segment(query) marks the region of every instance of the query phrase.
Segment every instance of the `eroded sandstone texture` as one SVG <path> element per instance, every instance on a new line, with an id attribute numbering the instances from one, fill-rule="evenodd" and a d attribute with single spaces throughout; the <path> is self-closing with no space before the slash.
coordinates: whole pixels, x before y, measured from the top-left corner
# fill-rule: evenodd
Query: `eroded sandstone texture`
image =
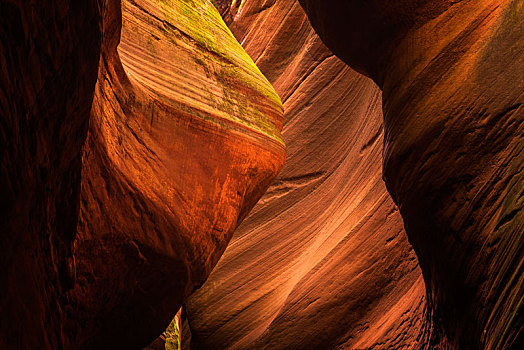
<path id="1" fill-rule="evenodd" d="M 236 226 L 264 192 L 283 164 L 285 152 L 279 131 L 283 119 L 280 99 L 229 31 L 210 2 L 200 1 L 122 1 L 122 37 L 117 51 L 119 15 L 105 18 L 106 27 L 114 32 L 106 32 L 92 114 L 91 126 L 84 155 L 81 211 L 75 255 L 77 264 L 77 285 L 71 297 L 79 303 L 73 307 L 93 326 L 82 328 L 78 337 L 81 345 L 90 348 L 105 347 L 112 338 L 115 346 L 135 348 L 146 345 L 163 331 L 188 295 L 203 283 L 225 248 Z"/>
<path id="2" fill-rule="evenodd" d="M 283 165 L 286 152 L 280 134 L 283 113 L 279 97 L 235 39 L 208 0 L 178 1 L 131 1 L 71 2 L 58 0 L 50 4 L 0 2 L 2 25 L 0 29 L 2 179 L 2 272 L 1 347 L 21 349 L 61 348 L 82 349 L 141 349 L 165 329 L 185 298 L 197 287 L 202 284 L 224 250 L 236 226 L 245 217 Z"/>
<path id="3" fill-rule="evenodd" d="M 281 174 L 237 231 L 223 256 L 205 284 L 185 304 L 191 329 L 193 349 L 329 349 L 338 347 L 352 349 L 380 348 L 384 349 L 411 348 L 424 343 L 430 335 L 424 327 L 424 283 L 414 254 L 407 240 L 400 215 L 387 192 L 381 177 L 382 130 L 381 92 L 372 81 L 353 71 L 326 49 L 309 24 L 299 2 L 283 0 L 272 1 L 246 0 L 231 24 L 232 31 L 274 86 L 284 101 L 285 117 L 283 133 L 287 146 L 288 158 Z"/>
<path id="4" fill-rule="evenodd" d="M 520 0 L 446 1 L 329 1 L 301 0 L 314 26 L 331 49 L 352 66 L 374 79 L 383 90 L 385 130 L 384 141 L 384 176 L 388 189 L 401 211 L 409 238 L 417 253 L 426 283 L 429 308 L 428 323 L 434 330 L 434 337 L 429 345 L 463 349 L 468 348 L 497 349 L 522 346 L 523 313 L 524 171 L 524 40 L 524 2 Z"/>
<path id="5" fill-rule="evenodd" d="M 377 87 L 342 64 L 319 41 L 296 2 L 281 0 L 214 0 L 226 21 L 285 100 L 289 163 L 238 233 L 209 280 L 187 305 L 195 348 L 420 348 L 483 349 L 522 348 L 524 197 L 524 40 L 524 0 L 300 0 L 318 33 L 333 52 L 356 70 L 370 77 L 383 90 L 383 116 Z M 230 33 L 209 0 L 56 0 L 47 2 L 0 0 L 0 288 L 0 349 L 141 349 L 162 332 L 187 296 L 204 282 L 235 230 L 283 165 L 285 154 L 280 132 L 283 112 L 277 95 Z M 391 201 L 381 180 L 382 137 L 384 174 Z M 402 220 L 423 272 L 403 232 Z"/>

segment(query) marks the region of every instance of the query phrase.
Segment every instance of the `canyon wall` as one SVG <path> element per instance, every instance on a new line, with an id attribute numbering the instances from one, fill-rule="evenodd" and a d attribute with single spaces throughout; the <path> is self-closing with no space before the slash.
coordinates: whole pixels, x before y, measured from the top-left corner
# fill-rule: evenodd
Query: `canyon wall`
<path id="1" fill-rule="evenodd" d="M 206 1 L 146 1 L 54 2 L 49 6 L 0 1 L 2 20 L 1 34 L 2 182 L 2 286 L 7 294 L 2 299 L 1 347 L 21 349 L 77 349 L 142 348 L 162 332 L 190 293 L 203 283 L 223 252 L 233 232 L 285 163 L 285 147 L 280 134 L 283 116 L 281 100 L 228 29 L 212 4 Z"/>
<path id="2" fill-rule="evenodd" d="M 78 346 L 86 348 L 115 347 L 138 348 L 146 345 L 165 329 L 186 297 L 203 283 L 225 248 L 235 228 L 264 192 L 285 161 L 285 149 L 279 130 L 282 124 L 282 106 L 278 96 L 224 24 L 219 14 L 209 1 L 200 0 L 190 2 L 122 1 L 122 17 L 119 8 L 111 9 L 105 19 L 105 37 L 84 159 L 81 206 L 75 254 L 77 266 L 77 283 L 71 294 L 74 321 L 86 319 L 92 327 L 82 327 L 75 336 Z"/>
<path id="3" fill-rule="evenodd" d="M 490 1 L 401 1 L 393 3 L 385 1 L 300 0 L 315 28 L 329 47 L 348 63 L 376 81 L 383 90 L 384 132 L 384 175 L 387 186 L 404 219 L 406 231 L 419 259 L 426 284 L 431 323 L 436 332 L 428 347 L 499 349 L 511 347 L 521 348 L 523 344 L 522 330 L 524 325 L 522 309 L 523 290 L 524 194 L 524 49 L 524 3 L 520 0 Z"/>
<path id="4" fill-rule="evenodd" d="M 78 1 L 62 0 L 49 2 L 33 1 L 1 1 L 0 2 L 0 130 L 0 287 L 2 291 L 0 302 L 0 349 L 58 349 L 62 343 L 63 296 L 73 283 L 72 268 L 72 248 L 78 216 L 82 150 L 86 137 L 94 88 L 96 81 L 101 35 L 99 2 L 94 0 Z"/>
<path id="5" fill-rule="evenodd" d="M 326 48 L 311 27 L 302 8 L 296 1 L 269 1 L 247 0 L 241 6 L 229 25 L 235 35 L 276 89 L 284 101 L 285 117 L 283 136 L 287 145 L 287 161 L 280 175 L 237 231 L 223 256 L 205 284 L 184 304 L 191 331 L 191 348 L 196 349 L 247 349 L 412 348 L 427 341 L 433 330 L 424 328 L 424 283 L 414 254 L 405 235 L 401 216 L 387 192 L 381 176 L 383 128 L 380 91 L 372 81 L 349 68 Z M 225 14 L 232 12 L 219 3 Z"/>
<path id="6" fill-rule="evenodd" d="M 194 348 L 369 348 L 518 349 L 523 347 L 524 135 L 524 41 L 524 0 L 400 0 L 300 0 L 305 13 L 296 0 L 214 0 L 230 28 L 254 61 L 246 54 L 209 0 L 37 1 L 0 0 L 0 277 L 0 349 L 104 349 L 144 347 L 165 329 L 183 302 L 200 286 L 185 306 Z M 283 138 L 286 142 L 288 162 L 275 181 L 286 155 Z M 254 205 L 254 210 L 232 235 Z"/>

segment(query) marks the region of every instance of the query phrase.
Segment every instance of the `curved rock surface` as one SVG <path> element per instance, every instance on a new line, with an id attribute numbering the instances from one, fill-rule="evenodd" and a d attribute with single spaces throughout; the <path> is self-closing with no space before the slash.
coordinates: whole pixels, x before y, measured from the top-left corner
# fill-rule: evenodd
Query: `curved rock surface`
<path id="1" fill-rule="evenodd" d="M 92 113 L 91 126 L 85 150 L 80 218 L 75 252 L 77 283 L 71 294 L 75 316 L 88 320 L 91 327 L 82 327 L 77 337 L 79 346 L 84 348 L 117 347 L 144 347 L 165 329 L 187 296 L 203 283 L 225 248 L 235 228 L 264 192 L 283 164 L 285 151 L 279 132 L 282 122 L 282 110 L 280 99 L 227 28 L 211 3 L 205 0 L 164 2 L 156 1 L 122 1 L 122 34 L 118 49 L 119 11 L 110 11 L 105 19 L 106 31 Z"/>
<path id="2" fill-rule="evenodd" d="M 1 347 L 21 349 L 69 349 L 142 348 L 164 330 L 186 297 L 203 282 L 223 252 L 233 232 L 267 188 L 284 163 L 285 149 L 280 133 L 283 116 L 281 100 L 228 29 L 211 3 L 206 0 L 178 1 L 125 0 L 76 3 L 58 0 L 47 6 L 31 2 L 24 6 L 15 2 L 0 2 L 2 21 L 0 32 L 1 89 L 2 197 L 2 286 L 7 295 L 2 300 Z"/>
<path id="3" fill-rule="evenodd" d="M 301 0 L 313 24 L 330 48 L 351 65 L 373 78 L 383 89 L 385 130 L 384 149 L 384 174 L 387 186 L 404 219 L 408 236 L 417 253 L 426 283 L 429 308 L 429 324 L 435 334 L 429 346 L 434 347 L 498 349 L 523 346 L 524 315 L 522 311 L 524 268 L 524 80 L 521 75 L 524 70 L 524 3 L 520 0 L 490 1 L 404 1 L 392 3 L 384 0 L 368 1 L 325 1 Z"/>
<path id="4" fill-rule="evenodd" d="M 383 93 L 383 117 L 379 91 L 370 81 L 347 68 L 320 43 L 296 2 L 277 0 L 215 0 L 227 22 L 284 99 L 287 115 L 283 135 L 289 140 L 288 165 L 247 221 L 243 224 L 208 282 L 187 304 L 195 348 L 384 348 L 519 349 L 523 347 L 524 101 L 524 2 L 520 0 L 352 0 L 300 0 L 319 34 L 336 55 L 378 84 Z M 141 348 L 163 331 L 186 297 L 206 280 L 236 228 L 282 167 L 285 155 L 281 137 L 282 111 L 279 98 L 225 26 L 209 0 L 131 0 L 117 1 L 34 1 L 0 0 L 0 288 L 0 349 L 68 349 Z M 380 178 L 381 136 L 385 139 L 383 170 L 391 201 Z M 402 230 L 402 220 L 423 272 Z"/>
<path id="5" fill-rule="evenodd" d="M 423 328 L 424 284 L 417 260 L 407 240 L 400 215 L 388 194 L 381 177 L 381 158 L 383 132 L 380 91 L 372 81 L 350 69 L 324 46 L 309 24 L 299 2 L 282 0 L 272 1 L 245 0 L 230 25 L 232 31 L 274 86 L 284 101 L 285 117 L 283 135 L 287 145 L 287 162 L 278 178 L 237 231 L 223 256 L 204 285 L 184 304 L 191 330 L 192 349 L 328 349 L 332 348 L 369 349 L 413 348 L 428 336 Z"/>

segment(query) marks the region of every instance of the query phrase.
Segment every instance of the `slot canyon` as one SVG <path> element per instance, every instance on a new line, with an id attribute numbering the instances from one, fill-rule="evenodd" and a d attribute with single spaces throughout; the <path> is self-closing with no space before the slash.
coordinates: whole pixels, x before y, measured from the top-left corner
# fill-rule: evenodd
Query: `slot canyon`
<path id="1" fill-rule="evenodd" d="M 524 0 L 0 0 L 0 288 L 0 349 L 135 349 L 140 350 L 219 349 L 524 349 Z"/>

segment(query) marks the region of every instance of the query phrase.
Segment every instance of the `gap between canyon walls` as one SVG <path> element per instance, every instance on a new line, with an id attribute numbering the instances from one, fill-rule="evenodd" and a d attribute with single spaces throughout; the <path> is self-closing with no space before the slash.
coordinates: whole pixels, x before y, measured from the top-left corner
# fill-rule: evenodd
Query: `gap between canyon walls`
<path id="1" fill-rule="evenodd" d="M 381 92 L 372 81 L 349 68 L 328 50 L 311 27 L 303 10 L 296 1 L 270 1 L 246 0 L 229 23 L 230 28 L 282 98 L 285 111 L 283 135 L 287 145 L 287 160 L 282 172 L 234 235 L 224 254 L 206 282 L 185 305 L 191 332 L 191 349 L 227 348 L 238 349 L 346 348 L 353 349 L 422 347 L 433 334 L 425 319 L 424 282 L 415 256 L 404 232 L 402 219 L 387 191 L 381 176 L 383 125 L 381 107 Z M 227 2 L 219 1 L 217 6 L 227 14 Z"/>

